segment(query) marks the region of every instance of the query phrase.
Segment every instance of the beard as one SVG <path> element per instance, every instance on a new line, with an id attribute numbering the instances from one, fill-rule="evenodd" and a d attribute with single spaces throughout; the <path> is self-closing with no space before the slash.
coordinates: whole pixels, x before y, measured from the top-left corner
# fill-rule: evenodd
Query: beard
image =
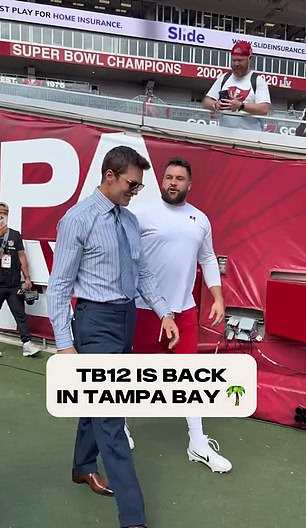
<path id="1" fill-rule="evenodd" d="M 161 192 L 161 196 L 163 200 L 167 203 L 171 205 L 180 204 L 184 202 L 188 193 L 188 190 L 181 191 L 176 194 L 177 195 L 173 197 L 167 193 L 169 192 L 164 189 L 162 189 Z"/>

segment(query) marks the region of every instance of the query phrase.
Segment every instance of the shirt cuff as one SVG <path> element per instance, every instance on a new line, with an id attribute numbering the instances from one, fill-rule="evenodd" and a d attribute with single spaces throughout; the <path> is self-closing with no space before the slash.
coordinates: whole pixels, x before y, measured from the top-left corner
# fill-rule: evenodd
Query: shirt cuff
<path id="1" fill-rule="evenodd" d="M 73 347 L 74 345 L 72 340 L 70 331 L 68 329 L 68 332 L 62 332 L 60 336 L 56 336 L 55 334 L 55 341 L 57 350 L 61 350 Z"/>
<path id="2" fill-rule="evenodd" d="M 168 315 L 171 311 L 165 300 L 166 299 L 161 298 L 158 300 L 153 304 L 151 306 L 154 311 L 159 317 L 161 320 L 167 313 Z"/>

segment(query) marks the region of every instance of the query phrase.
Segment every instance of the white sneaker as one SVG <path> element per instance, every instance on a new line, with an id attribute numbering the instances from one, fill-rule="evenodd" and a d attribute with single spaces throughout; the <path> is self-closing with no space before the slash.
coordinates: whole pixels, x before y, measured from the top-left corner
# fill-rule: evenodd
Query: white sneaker
<path id="1" fill-rule="evenodd" d="M 26 357 L 33 356 L 40 352 L 40 348 L 36 347 L 31 341 L 29 341 L 23 344 L 23 356 Z"/>
<path id="2" fill-rule="evenodd" d="M 127 437 L 129 444 L 130 449 L 133 450 L 135 446 L 135 444 L 130 432 L 129 428 L 127 424 L 127 422 L 125 422 L 124 431 Z"/>
<path id="3" fill-rule="evenodd" d="M 219 451 L 219 445 L 217 441 L 213 439 L 208 438 L 208 436 L 203 435 L 203 441 L 199 443 L 195 443 L 190 439 L 189 445 L 187 450 L 187 454 L 190 461 L 202 462 L 210 468 L 213 472 L 217 472 L 224 473 L 228 472 L 232 469 L 232 465 L 229 460 L 218 454 L 217 451 Z"/>

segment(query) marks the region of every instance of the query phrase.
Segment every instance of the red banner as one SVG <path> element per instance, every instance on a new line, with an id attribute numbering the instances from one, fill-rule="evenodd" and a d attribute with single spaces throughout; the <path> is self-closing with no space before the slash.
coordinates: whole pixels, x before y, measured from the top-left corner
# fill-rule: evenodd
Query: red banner
<path id="1" fill-rule="evenodd" d="M 182 62 L 113 54 L 100 53 L 93 51 L 79 50 L 68 48 L 45 46 L 45 45 L 22 43 L 15 43 L 7 41 L 0 41 L 0 55 L 14 57 L 18 57 L 36 60 L 48 61 L 74 64 L 126 71 L 126 70 L 165 75 L 203 79 L 215 79 L 230 69 L 216 66 L 191 64 Z M 279 88 L 293 89 L 302 91 L 306 90 L 306 79 L 295 77 L 269 73 L 260 73 L 265 79 L 268 85 Z"/>

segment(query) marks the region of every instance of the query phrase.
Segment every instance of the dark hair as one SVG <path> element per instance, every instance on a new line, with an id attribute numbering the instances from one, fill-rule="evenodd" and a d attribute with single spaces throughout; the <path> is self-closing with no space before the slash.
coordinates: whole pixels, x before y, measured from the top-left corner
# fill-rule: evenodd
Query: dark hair
<path id="1" fill-rule="evenodd" d="M 3 202 L 0 202 L 0 209 L 4 210 L 9 211 L 9 207 L 7 203 Z"/>
<path id="2" fill-rule="evenodd" d="M 165 169 L 170 166 L 179 166 L 185 168 L 187 172 L 190 181 L 192 178 L 191 165 L 189 161 L 185 159 L 178 157 L 172 157 L 167 163 Z"/>
<path id="3" fill-rule="evenodd" d="M 102 182 L 107 171 L 107 170 L 111 170 L 118 176 L 126 171 L 129 165 L 135 166 L 142 170 L 148 170 L 151 166 L 149 162 L 135 150 L 130 147 L 124 146 L 118 146 L 108 151 L 104 158 L 101 171 L 102 173 Z"/>

